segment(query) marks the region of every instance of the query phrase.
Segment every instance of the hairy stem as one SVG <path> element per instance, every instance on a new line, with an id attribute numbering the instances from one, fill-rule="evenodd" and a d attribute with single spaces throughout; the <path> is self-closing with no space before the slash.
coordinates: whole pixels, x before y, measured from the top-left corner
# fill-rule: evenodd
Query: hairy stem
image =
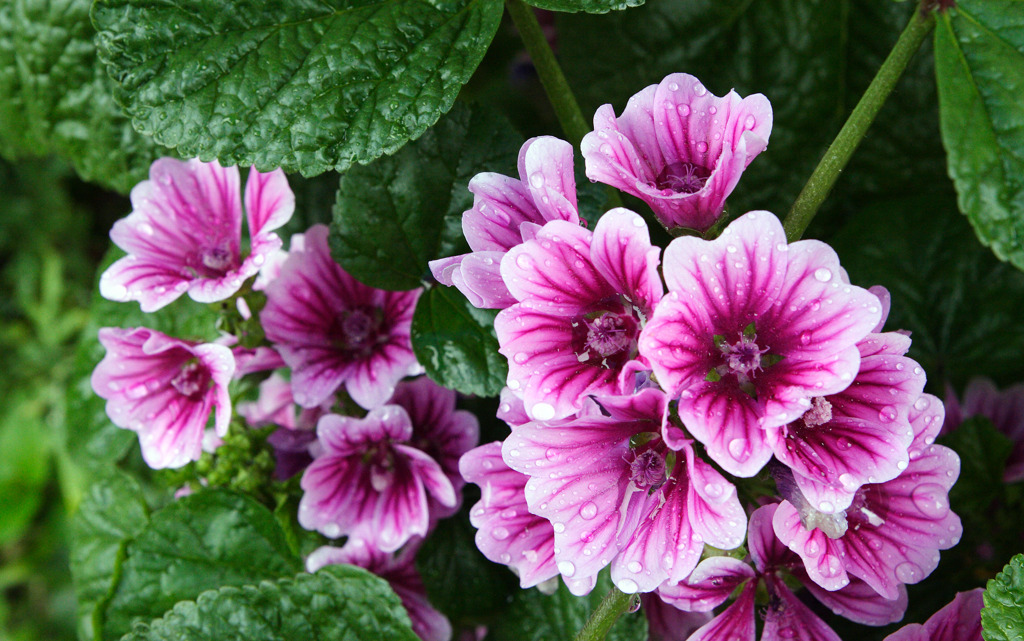
<path id="1" fill-rule="evenodd" d="M 808 226 L 861 141 L 910 61 L 934 26 L 935 22 L 934 13 L 930 11 L 917 10 L 869 86 L 809 179 L 783 222 L 787 237 L 791 241 L 799 239 Z"/>
<path id="2" fill-rule="evenodd" d="M 578 148 L 583 137 L 590 130 L 584 118 L 577 101 L 547 41 L 532 9 L 521 0 L 506 0 L 506 7 L 523 41 L 561 126 L 570 143 Z"/>
<path id="3" fill-rule="evenodd" d="M 626 594 L 613 587 L 594 611 L 584 626 L 576 636 L 574 641 L 601 641 L 621 615 L 628 610 L 636 595 Z"/>

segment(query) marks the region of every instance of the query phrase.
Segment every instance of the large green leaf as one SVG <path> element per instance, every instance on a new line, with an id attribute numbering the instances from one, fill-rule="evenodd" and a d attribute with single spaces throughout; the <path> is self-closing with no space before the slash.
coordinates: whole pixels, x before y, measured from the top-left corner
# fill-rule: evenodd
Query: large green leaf
<path id="1" fill-rule="evenodd" d="M 568 79 L 576 91 L 587 119 L 600 104 L 611 103 L 620 114 L 629 96 L 677 71 L 695 75 L 717 96 L 734 88 L 742 97 L 761 92 L 771 101 L 775 120 L 768 148 L 751 163 L 728 202 L 730 210 L 740 213 L 753 209 L 768 209 L 783 216 L 915 10 L 911 3 L 829 0 L 658 0 L 637 8 L 603 16 L 576 14 L 559 17 L 559 48 Z M 931 60 L 923 55 L 915 58 L 851 162 L 826 205 L 830 212 L 853 212 L 865 197 L 904 193 L 909 180 L 923 190 L 945 180 Z"/>
<path id="2" fill-rule="evenodd" d="M 327 567 L 312 575 L 300 574 L 294 578 L 262 583 L 256 586 L 230 587 L 204 593 L 195 601 L 180 603 L 162 618 L 147 625 L 138 625 L 123 641 L 223 641 L 229 639 L 244 639 L 248 641 L 312 640 L 325 641 L 417 641 L 418 637 L 411 630 L 409 618 L 397 597 L 386 582 L 361 569 L 352 566 L 336 565 Z"/>
<path id="3" fill-rule="evenodd" d="M 601 602 L 612 586 L 607 573 L 603 571 L 591 593 L 584 597 L 573 596 L 561 581 L 555 594 L 546 595 L 535 589 L 525 590 L 518 593 L 499 623 L 492 629 L 488 638 L 497 641 L 544 641 L 556 639 L 573 639 L 587 621 L 591 613 Z M 648 638 L 647 619 L 640 613 L 623 614 L 606 636 L 607 641 L 644 641 Z"/>
<path id="4" fill-rule="evenodd" d="M 204 591 L 223 587 L 255 584 L 262 580 L 291 576 L 302 569 L 301 561 L 290 552 L 284 534 L 272 513 L 260 504 L 242 495 L 223 490 L 212 490 L 185 497 L 153 514 L 147 527 L 129 544 L 121 578 L 107 608 L 104 626 L 104 638 L 115 639 L 128 632 L 134 621 L 148 621 L 159 617 L 180 601 L 195 599 Z"/>
<path id="5" fill-rule="evenodd" d="M 473 198 L 466 185 L 475 174 L 486 171 L 515 174 L 517 155 L 522 139 L 505 119 L 489 111 L 458 106 L 419 139 L 405 147 L 393 156 L 382 158 L 366 166 L 352 168 L 341 178 L 331 231 L 332 253 L 341 265 L 358 280 L 375 287 L 396 290 L 417 288 L 428 273 L 427 261 L 467 251 L 461 228 L 461 213 L 471 207 Z"/>
<path id="6" fill-rule="evenodd" d="M 645 0 L 527 0 L 529 4 L 542 9 L 557 11 L 569 12 L 606 13 L 613 10 L 619 10 L 642 5 Z"/>
<path id="7" fill-rule="evenodd" d="M 1024 0 L 960 0 L 954 10 L 940 14 L 935 35 L 935 62 L 940 101 L 942 136 L 947 150 L 949 173 L 956 185 L 960 207 L 970 220 L 979 239 L 999 257 L 1024 270 L 1024 125 Z"/>
<path id="8" fill-rule="evenodd" d="M 971 240 L 970 226 L 956 210 L 955 195 L 947 188 L 904 198 L 882 200 L 857 212 L 840 234 L 830 239 L 853 282 L 861 286 L 884 285 L 892 293 L 892 308 L 886 328 L 911 330 L 913 342 L 909 355 L 920 362 L 932 383 L 931 391 L 943 396 L 943 383 L 948 381 L 961 390 L 970 378 L 982 373 L 1004 385 L 1024 379 L 1024 323 L 1024 274 L 993 257 L 989 251 Z"/>
<path id="9" fill-rule="evenodd" d="M 499 393 L 507 377 L 507 361 L 498 351 L 499 346 L 493 327 L 495 311 L 474 308 L 461 293 L 454 288 L 435 286 L 422 294 L 416 307 L 411 329 L 412 346 L 417 359 L 424 367 L 431 378 L 443 386 L 467 394 L 494 396 Z"/>
<path id="10" fill-rule="evenodd" d="M 501 0 L 174 0 L 100 0 L 94 6 L 92 18 L 99 29 L 99 47 L 112 75 L 123 87 L 122 97 L 136 127 L 184 154 L 218 159 L 225 164 L 254 164 L 263 171 L 279 166 L 308 175 L 370 161 L 418 137 L 447 111 L 481 59 L 500 22 Z"/>
<path id="11" fill-rule="evenodd" d="M 1016 641 L 1024 637 L 1024 581 L 1024 554 L 1018 554 L 1005 566 L 1004 570 L 988 583 L 983 596 L 984 604 L 982 611 L 983 638 L 987 641 Z"/>
<path id="12" fill-rule="evenodd" d="M 0 146 L 8 155 L 37 154 L 53 151 L 68 159 L 82 177 L 123 192 L 144 178 L 153 159 L 168 152 L 134 130 L 113 97 L 114 83 L 107 76 L 97 56 L 94 41 L 95 32 L 89 20 L 90 0 L 8 0 L 0 9 L 0 136 L 4 141 Z"/>
<path id="13" fill-rule="evenodd" d="M 71 522 L 69 540 L 71 545 L 70 562 L 78 605 L 78 634 L 83 641 L 98 638 L 102 624 L 102 610 L 121 574 L 127 544 L 146 527 L 149 516 L 148 508 L 142 497 L 142 490 L 135 480 L 119 472 L 109 471 L 90 487 Z"/>

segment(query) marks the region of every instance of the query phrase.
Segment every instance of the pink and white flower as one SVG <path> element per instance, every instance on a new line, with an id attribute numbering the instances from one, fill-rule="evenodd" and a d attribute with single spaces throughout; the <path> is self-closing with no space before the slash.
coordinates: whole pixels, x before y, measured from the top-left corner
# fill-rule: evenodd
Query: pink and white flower
<path id="1" fill-rule="evenodd" d="M 771 105 L 762 94 L 742 98 L 733 91 L 721 98 L 710 94 L 700 81 L 688 74 L 676 73 L 632 96 L 622 114 L 617 118 L 610 104 L 599 107 L 594 118 L 594 131 L 585 136 L 581 144 L 588 178 L 610 185 L 644 200 L 667 228 L 688 228 L 703 232 L 710 228 L 722 214 L 726 200 L 736 186 L 742 173 L 755 157 L 767 147 L 773 120 Z"/>
<path id="2" fill-rule="evenodd" d="M 244 197 L 246 217 L 251 240 L 250 254 L 243 258 L 241 241 L 242 205 L 239 199 L 239 175 L 237 167 L 221 167 L 216 161 L 205 163 L 195 159 L 184 161 L 161 157 L 150 167 L 150 179 L 137 184 L 131 192 L 132 214 L 114 224 L 110 235 L 114 243 L 128 254 L 109 267 L 100 278 L 100 292 L 106 298 L 116 301 L 138 300 L 144 312 L 156 311 L 187 292 L 196 301 L 206 303 L 222 300 L 237 292 L 245 280 L 255 275 L 269 255 L 281 247 L 282 241 L 274 231 L 290 219 L 294 210 L 294 197 L 281 170 L 266 173 L 250 170 Z"/>
<path id="3" fill-rule="evenodd" d="M 502 280 L 500 265 L 506 252 L 533 236 L 538 228 L 551 220 L 563 220 L 575 225 L 579 225 L 572 147 L 568 142 L 549 136 L 530 138 L 521 148 L 518 161 L 519 180 L 492 172 L 478 173 L 467 186 L 475 196 L 473 207 L 463 214 L 463 233 L 473 252 L 430 262 L 430 268 L 435 278 L 444 285 L 457 287 L 473 305 L 479 308 L 502 309 L 517 302 Z"/>
<path id="4" fill-rule="evenodd" d="M 98 339 L 108 352 L 92 374 L 91 381 L 94 391 L 107 401 L 106 410 L 114 425 L 138 432 L 144 461 L 152 468 L 178 468 L 201 457 L 204 434 L 210 415 L 214 411 L 214 429 L 217 436 L 226 435 L 231 416 L 231 403 L 227 388 L 234 373 L 235 363 L 230 349 L 222 345 L 194 343 L 177 339 L 156 331 L 142 327 L 133 329 L 101 328 Z"/>
<path id="5" fill-rule="evenodd" d="M 811 579 L 827 590 L 836 590 L 848 584 L 851 576 L 860 578 L 885 599 L 897 598 L 901 584 L 915 584 L 929 575 L 939 563 L 939 550 L 949 549 L 959 541 L 962 529 L 959 517 L 949 509 L 948 491 L 959 475 L 959 459 L 954 451 L 931 443 L 941 426 L 943 414 L 942 402 L 925 393 L 911 409 L 910 420 L 914 433 L 909 465 L 898 477 L 885 483 L 867 484 L 858 489 L 849 508 L 830 517 L 835 528 L 820 527 L 820 516 L 811 508 L 803 508 L 789 500 L 782 501 L 774 517 L 774 529 L 780 540 L 800 556 Z"/>
<path id="6" fill-rule="evenodd" d="M 414 308 L 421 291 L 391 292 L 368 287 L 348 275 L 331 257 L 327 239 L 328 228 L 317 224 L 306 233 L 303 246 L 292 251 L 282 267 L 280 275 L 266 287 L 267 303 L 260 315 L 263 329 L 292 370 L 292 385 L 296 402 L 304 407 L 317 407 L 343 385 L 355 402 L 367 409 L 381 406 L 391 397 L 397 384 L 403 377 L 420 373 L 422 369 L 415 359 L 410 342 L 410 329 Z"/>
<path id="7" fill-rule="evenodd" d="M 690 443 L 681 443 L 679 451 L 670 450 L 660 438 L 668 402 L 661 390 L 645 389 L 630 397 L 603 397 L 589 402 L 579 416 L 570 420 L 528 423 L 515 428 L 502 447 L 503 459 L 512 469 L 530 476 L 524 492 L 531 512 L 553 523 L 556 568 L 567 579 L 577 580 L 593 577 L 604 567 L 610 565 L 612 581 L 624 592 L 649 592 L 664 583 L 682 581 L 696 565 L 705 543 L 728 550 L 741 544 L 745 530 L 745 517 L 732 484 L 696 455 Z"/>
<path id="8" fill-rule="evenodd" d="M 502 260 L 501 273 L 517 303 L 499 313 L 494 323 L 502 354 L 509 358 L 508 386 L 522 396 L 528 415 L 537 420 L 561 419 L 575 412 L 589 393 L 618 393 L 620 375 L 637 356 L 637 340 L 643 323 L 662 296 L 663 288 L 657 272 L 659 248 L 652 246 L 643 218 L 621 207 L 605 213 L 592 232 L 565 221 L 551 221 L 537 233 L 536 238 L 510 250 Z"/>
<path id="9" fill-rule="evenodd" d="M 886 637 L 885 641 L 983 641 L 981 611 L 984 606 L 982 587 L 970 591 L 957 593 L 954 600 L 934 614 L 923 624 L 909 624 L 892 634 Z"/>
<path id="10" fill-rule="evenodd" d="M 665 251 L 663 270 L 670 293 L 662 299 L 640 337 L 638 350 L 651 364 L 660 385 L 673 396 L 679 395 L 679 416 L 691 434 L 707 447 L 708 455 L 732 475 L 750 477 L 767 463 L 780 439 L 769 439 L 767 429 L 786 425 L 816 410 L 811 399 L 830 396 L 848 388 L 859 370 L 861 357 L 857 345 L 879 323 L 882 307 L 876 295 L 848 283 L 834 251 L 822 242 L 807 240 L 788 244 L 780 221 L 770 212 L 751 212 L 732 222 L 714 242 L 692 237 L 676 238 Z"/>
<path id="11" fill-rule="evenodd" d="M 321 418 L 317 426 L 318 446 L 314 452 L 315 459 L 303 474 L 301 484 L 304 494 L 300 502 L 298 519 L 303 528 L 319 531 L 332 539 L 344 535 L 363 539 L 385 552 L 395 551 L 415 536 L 426 536 L 430 522 L 430 497 L 443 507 L 453 508 L 457 501 L 455 490 L 440 464 L 422 451 L 408 444 L 413 435 L 413 427 L 408 413 L 398 405 L 386 405 L 370 411 L 364 419 L 329 414 Z"/>
<path id="12" fill-rule="evenodd" d="M 447 618 L 430 604 L 420 575 L 416 569 L 414 559 L 420 545 L 420 540 L 411 542 L 396 554 L 387 553 L 376 549 L 361 539 L 351 539 L 341 548 L 326 546 L 316 549 L 308 558 L 306 564 L 307 570 L 312 573 L 327 565 L 348 564 L 363 568 L 387 581 L 399 597 L 410 617 L 413 630 L 422 641 L 451 641 L 453 628 Z"/>

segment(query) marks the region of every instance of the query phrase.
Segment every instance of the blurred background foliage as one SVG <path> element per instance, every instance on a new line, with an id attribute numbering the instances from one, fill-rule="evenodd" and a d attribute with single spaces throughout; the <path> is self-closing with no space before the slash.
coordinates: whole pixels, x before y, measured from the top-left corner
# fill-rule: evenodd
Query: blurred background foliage
<path id="1" fill-rule="evenodd" d="M 97 95 L 93 113 L 71 118 L 67 101 L 50 104 L 55 92 L 26 86 L 12 75 L 14 18 L 35 24 L 56 18 L 28 11 L 12 17 L 13 2 L 0 7 L 0 119 L 0 255 L 0 591 L 0 640 L 75 639 L 78 622 L 69 569 L 69 521 L 102 465 L 141 469 L 133 435 L 113 427 L 102 414 L 103 402 L 91 395 L 87 379 L 99 357 L 94 331 L 100 325 L 138 323 L 138 306 L 112 306 L 94 293 L 97 270 L 109 248 L 107 234 L 113 221 L 131 211 L 127 198 L 81 179 L 103 172 L 101 182 L 123 194 L 144 171 L 157 148 L 125 127 L 90 48 L 91 30 L 70 31 L 83 73 L 67 76 L 87 97 Z M 762 208 L 783 215 L 904 26 L 914 2 L 818 0 L 651 0 L 645 6 L 605 15 L 546 14 L 542 17 L 586 116 L 608 101 L 620 112 L 629 96 L 674 71 L 696 74 L 714 92 L 764 93 L 774 105 L 775 127 L 768 150 L 753 163 L 729 203 L 732 214 Z M 942 150 L 931 44 L 925 43 L 806 236 L 833 243 L 854 284 L 887 286 L 894 297 L 888 329 L 910 329 L 914 340 L 912 354 L 928 371 L 930 393 L 961 392 L 969 379 L 983 374 L 1004 386 L 1024 379 L 1024 275 L 980 245 L 958 208 Z M 935 576 L 913 589 L 907 621 L 923 620 L 960 590 L 983 585 L 1022 545 L 1024 509 L 1006 509 L 1024 501 L 1019 490 L 992 496 L 958 492 L 951 500 L 964 519 L 968 542 L 947 554 Z M 513 26 L 506 18 L 461 99 L 500 110 L 524 137 L 560 131 Z M 443 526 L 460 532 L 431 544 L 441 551 L 424 561 L 425 581 L 452 620 L 504 608 L 517 590 L 513 581 L 496 579 L 477 599 L 445 600 L 446 579 L 459 564 L 508 577 L 501 568 L 485 563 L 472 546 L 472 533 L 454 522 Z M 289 177 L 299 205 L 290 232 L 329 220 L 340 176 L 330 172 L 314 178 Z M 87 124 L 104 120 L 120 129 L 96 131 L 101 149 L 122 148 L 121 156 L 75 156 L 88 141 Z M 950 444 L 964 454 L 989 450 L 999 435 L 982 427 Z M 505 428 L 493 420 L 493 401 L 473 400 L 487 436 L 499 439 Z M 963 465 L 966 482 L 985 474 L 998 480 L 1000 460 L 979 464 Z M 1005 519 L 999 540 L 986 540 L 982 530 L 993 509 Z M 44 111 L 60 126 L 16 125 Z M 88 2 L 69 0 L 70 16 L 82 21 Z M 864 628 L 839 629 L 844 638 L 863 638 Z M 165 322 L 189 322 L 172 306 Z M 649 216 L 641 202 L 628 204 Z"/>

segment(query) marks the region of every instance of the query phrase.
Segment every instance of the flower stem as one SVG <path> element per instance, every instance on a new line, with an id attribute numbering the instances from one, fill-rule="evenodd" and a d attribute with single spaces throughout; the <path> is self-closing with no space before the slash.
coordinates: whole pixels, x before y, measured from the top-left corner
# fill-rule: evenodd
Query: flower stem
<path id="1" fill-rule="evenodd" d="M 583 137 L 590 129 L 587 125 L 576 99 L 563 73 L 532 9 L 521 0 L 506 0 L 506 7 L 523 41 L 551 104 L 566 136 L 572 145 L 578 148 Z"/>
<path id="2" fill-rule="evenodd" d="M 584 626 L 576 636 L 574 641 L 601 641 L 621 615 L 626 612 L 637 595 L 627 594 L 622 592 L 613 586 L 599 605 L 594 611 Z"/>
<path id="3" fill-rule="evenodd" d="M 783 222 L 789 241 L 799 240 L 861 141 L 910 61 L 934 26 L 935 20 L 933 11 L 917 10 L 892 50 L 797 198 Z"/>

